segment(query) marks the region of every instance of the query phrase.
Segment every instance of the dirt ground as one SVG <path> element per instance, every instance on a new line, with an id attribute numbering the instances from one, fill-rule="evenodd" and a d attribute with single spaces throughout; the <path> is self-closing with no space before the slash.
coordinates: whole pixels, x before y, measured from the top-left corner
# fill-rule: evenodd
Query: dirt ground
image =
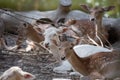
<path id="1" fill-rule="evenodd" d="M 70 76 L 69 73 L 71 72 L 69 72 L 65 74 L 61 74 L 53 72 L 53 68 L 58 66 L 59 65 L 56 61 L 52 54 L 49 53 L 49 52 L 42 48 L 38 47 L 37 49 L 29 52 L 14 50 L 6 50 L 4 49 L 0 50 L 0 75 L 6 70 L 11 67 L 14 66 L 18 66 L 22 68 L 23 70 L 31 73 L 35 75 L 36 77 L 36 79 L 34 80 L 80 80 L 80 76 Z M 7 35 L 6 37 L 5 35 L 6 42 L 8 46 L 14 46 L 17 39 L 17 36 L 15 35 Z M 116 79 L 114 80 L 120 80 L 120 78 Z M 25 45 L 24 42 L 23 45 Z M 83 78 L 82 80 L 84 80 Z"/>
<path id="2" fill-rule="evenodd" d="M 59 64 L 53 64 L 56 62 L 53 56 L 46 51 L 42 50 L 44 49 L 39 49 L 37 50 L 36 50 L 28 52 L 22 52 L 14 50 L 15 51 L 1 50 L 0 53 L 0 75 L 6 70 L 11 67 L 14 66 L 18 66 L 22 68 L 23 70 L 31 73 L 35 75 L 36 76 L 36 80 L 53 80 L 55 78 L 60 78 L 59 80 L 63 80 L 61 78 L 67 79 L 74 80 L 79 80 L 79 77 L 75 77 L 67 75 L 70 73 L 66 74 L 60 74 L 53 72 L 53 68 Z M 14 43 L 14 41 L 15 39 L 13 37 L 11 38 L 7 36 L 7 43 L 10 43 L 7 45 L 13 45 Z M 14 40 L 12 40 L 13 38 Z"/>

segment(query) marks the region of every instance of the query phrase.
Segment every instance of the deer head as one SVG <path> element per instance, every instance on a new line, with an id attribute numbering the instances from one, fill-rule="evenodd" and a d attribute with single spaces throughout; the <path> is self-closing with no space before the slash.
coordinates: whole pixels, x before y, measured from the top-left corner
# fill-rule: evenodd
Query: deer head
<path id="1" fill-rule="evenodd" d="M 81 8 L 90 13 L 90 19 L 91 21 L 95 21 L 97 19 L 102 18 L 102 17 L 104 14 L 104 12 L 107 12 L 112 10 L 116 7 L 112 6 L 104 7 L 99 7 L 97 6 L 93 8 L 91 8 L 87 5 L 81 5 L 80 4 Z"/>

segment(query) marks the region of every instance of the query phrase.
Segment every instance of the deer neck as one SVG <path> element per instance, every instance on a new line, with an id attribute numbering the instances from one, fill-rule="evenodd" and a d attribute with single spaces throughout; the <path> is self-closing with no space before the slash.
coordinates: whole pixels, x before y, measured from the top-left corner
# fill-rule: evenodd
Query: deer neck
<path id="1" fill-rule="evenodd" d="M 98 41 L 98 43 L 99 41 L 102 47 L 103 45 L 101 34 L 104 34 L 104 30 L 102 24 L 102 18 L 99 18 L 101 19 L 97 19 L 94 23 L 95 23 L 95 32 L 96 38 Z"/>
<path id="2" fill-rule="evenodd" d="M 83 75 L 88 75 L 89 73 L 87 70 L 86 66 L 83 64 L 83 62 L 80 57 L 79 58 L 73 50 L 67 50 L 66 54 L 68 54 L 66 56 L 68 60 L 71 64 L 74 69 Z"/>
<path id="3" fill-rule="evenodd" d="M 59 49 L 56 45 L 52 45 L 51 44 L 50 49 L 52 53 L 54 58 L 59 62 L 61 62 L 61 53 Z"/>
<path id="4" fill-rule="evenodd" d="M 95 22 L 95 26 L 97 27 L 97 30 L 102 31 L 103 28 L 102 23 L 102 18 L 99 19 L 98 18 Z"/>

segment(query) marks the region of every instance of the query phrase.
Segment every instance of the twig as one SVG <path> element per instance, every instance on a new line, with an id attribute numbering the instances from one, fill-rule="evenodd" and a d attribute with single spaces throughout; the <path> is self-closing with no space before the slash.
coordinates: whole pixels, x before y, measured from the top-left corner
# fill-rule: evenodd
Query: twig
<path id="1" fill-rule="evenodd" d="M 111 50 L 112 49 L 113 49 L 112 45 L 111 44 L 100 31 L 99 33 L 109 45 Z M 106 46 L 106 47 L 110 48 L 107 46 Z"/>
<path id="2" fill-rule="evenodd" d="M 99 40 L 102 47 L 104 47 L 103 44 L 102 40 L 101 39 L 98 35 L 98 27 L 96 23 L 95 25 L 96 29 L 95 27 L 96 34 L 96 38 L 98 38 L 98 40 Z"/>
<path id="3" fill-rule="evenodd" d="M 16 50 L 9 50 L 5 49 L 2 51 L 5 51 L 14 52 L 9 54 L 17 54 L 26 53 L 30 53 L 28 52 Z"/>
<path id="4" fill-rule="evenodd" d="M 98 46 L 100 45 L 87 34 L 88 39 L 94 43 L 92 44 L 96 44 L 94 45 Z"/>

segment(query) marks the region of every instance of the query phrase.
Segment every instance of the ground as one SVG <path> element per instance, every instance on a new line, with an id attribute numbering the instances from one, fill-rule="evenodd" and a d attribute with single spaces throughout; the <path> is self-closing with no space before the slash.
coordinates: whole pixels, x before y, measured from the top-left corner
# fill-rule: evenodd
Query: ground
<path id="1" fill-rule="evenodd" d="M 17 50 L 12 51 L 14 50 L 11 51 L 7 50 L 1 50 L 0 57 L 0 75 L 6 70 L 11 67 L 14 66 L 18 66 L 22 68 L 23 70 L 31 73 L 35 75 L 36 76 L 36 80 L 53 80 L 55 78 L 62 78 L 66 79 L 75 80 L 79 80 L 79 77 L 73 77 L 72 75 L 72 77 L 68 75 L 70 73 L 66 74 L 60 74 L 53 72 L 53 68 L 59 64 L 57 63 L 55 64 L 56 61 L 55 60 L 53 56 L 51 56 L 53 55 L 44 50 L 39 48 L 39 49 L 28 52 L 16 51 Z M 13 38 L 11 38 L 7 36 L 7 41 L 9 42 L 11 41 L 12 45 L 13 43 L 11 39 L 15 39 Z M 63 79 L 59 79 L 61 80 Z"/>

